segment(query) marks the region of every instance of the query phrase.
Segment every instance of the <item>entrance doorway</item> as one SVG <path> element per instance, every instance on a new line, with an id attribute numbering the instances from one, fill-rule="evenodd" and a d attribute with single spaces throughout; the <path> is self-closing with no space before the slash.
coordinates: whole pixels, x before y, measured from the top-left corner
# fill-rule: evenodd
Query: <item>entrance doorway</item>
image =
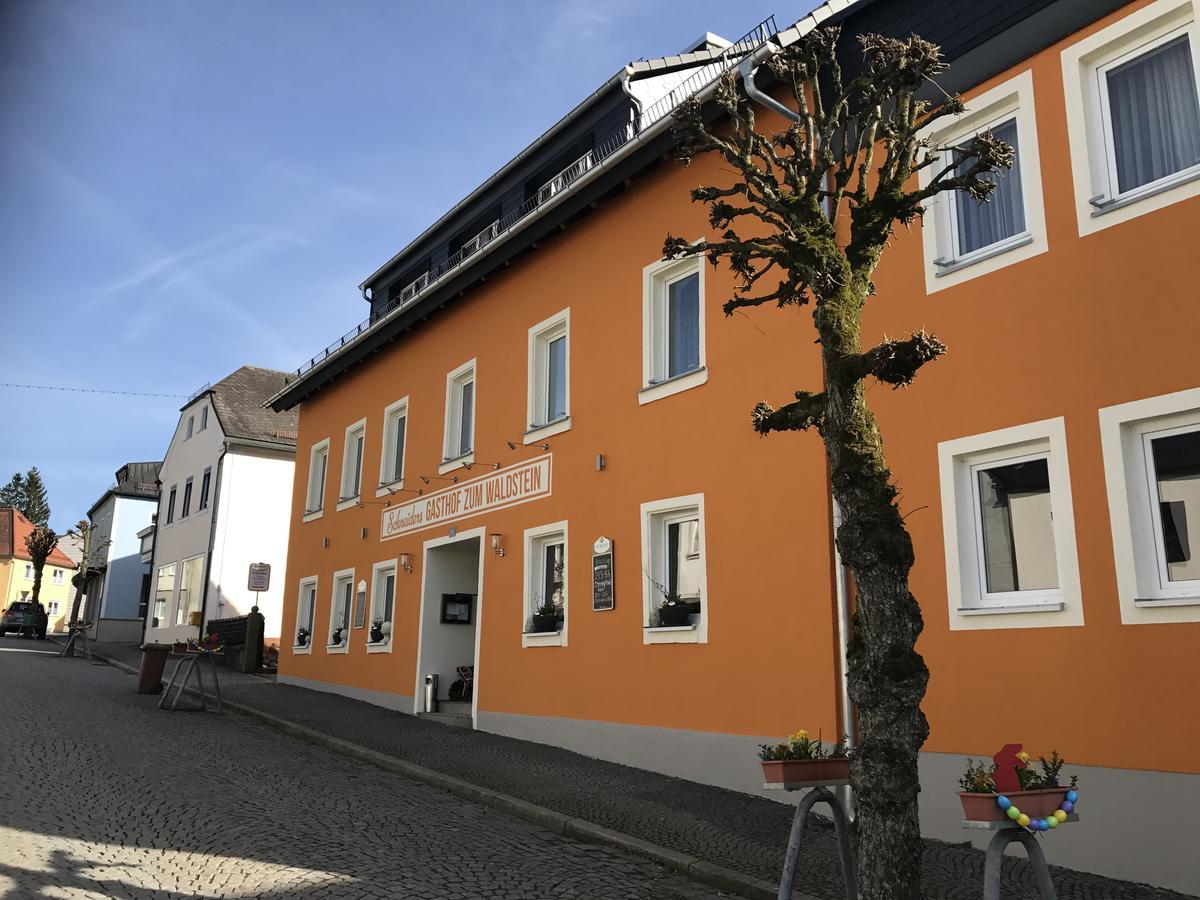
<path id="1" fill-rule="evenodd" d="M 473 726 L 475 720 L 482 583 L 484 529 L 479 528 L 451 537 L 438 538 L 425 542 L 415 704 L 415 713 L 425 713 L 425 680 L 428 675 L 437 675 L 438 716 L 453 724 Z"/>

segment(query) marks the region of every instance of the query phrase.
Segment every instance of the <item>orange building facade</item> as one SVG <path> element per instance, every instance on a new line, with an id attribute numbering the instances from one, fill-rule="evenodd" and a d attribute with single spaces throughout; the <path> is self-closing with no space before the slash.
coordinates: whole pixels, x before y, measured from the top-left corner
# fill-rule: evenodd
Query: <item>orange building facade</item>
<path id="1" fill-rule="evenodd" d="M 659 260 L 665 234 L 699 238 L 711 232 L 691 188 L 729 180 L 714 158 L 681 167 L 648 142 L 652 158 L 595 197 L 608 163 L 598 156 L 557 190 L 580 198 L 580 210 L 501 264 L 470 260 L 414 279 L 403 253 L 367 283 L 377 298 L 390 277 L 418 287 L 301 375 L 273 403 L 301 409 L 279 679 L 423 714 L 427 675 L 437 675 L 440 710 L 470 725 L 745 791 L 759 789 L 755 744 L 804 728 L 832 740 L 848 721 L 840 672 L 839 582 L 824 451 L 815 433 L 757 438 L 748 419 L 756 401 L 785 402 L 796 389 L 819 389 L 821 375 L 808 311 L 755 310 L 726 319 L 720 309 L 735 287 L 727 269 Z M 1055 863 L 1184 890 L 1200 890 L 1200 866 L 1189 852 L 1188 809 L 1200 800 L 1200 660 L 1200 374 L 1193 347 L 1200 323 L 1191 255 L 1200 227 L 1200 159 L 1186 139 L 1162 138 L 1158 161 L 1133 161 L 1122 114 L 1151 129 L 1136 88 L 1161 77 L 1175 123 L 1192 121 L 1179 47 L 1188 48 L 1194 98 L 1200 42 L 1194 2 L 1150 0 L 1092 15 L 983 80 L 962 85 L 969 111 L 933 138 L 945 147 L 986 126 L 1017 137 L 1019 181 L 983 219 L 945 197 L 914 230 L 899 233 L 879 268 L 864 339 L 928 328 L 951 348 L 906 391 L 869 387 L 917 553 L 911 584 L 926 619 L 919 647 L 933 673 L 924 706 L 932 728 L 922 758 L 922 820 L 928 835 L 962 841 L 955 791 L 964 762 L 1017 740 L 1036 755 L 1058 749 L 1081 779 L 1083 821 L 1053 836 Z M 466 267 L 487 275 L 377 337 Z M 967 69 L 996 46 L 983 41 L 961 55 Z M 868 27 L 836 3 L 845 30 Z M 679 595 L 682 612 L 663 615 L 664 595 Z M 691 51 L 705 60 L 720 55 L 716 46 Z"/>

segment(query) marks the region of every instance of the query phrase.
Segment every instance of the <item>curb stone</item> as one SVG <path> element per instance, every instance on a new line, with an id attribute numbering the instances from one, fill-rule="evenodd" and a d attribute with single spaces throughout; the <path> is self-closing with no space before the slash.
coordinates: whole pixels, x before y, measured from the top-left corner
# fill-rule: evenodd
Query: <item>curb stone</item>
<path id="1" fill-rule="evenodd" d="M 254 721 L 336 753 L 447 791 L 454 795 L 526 821 L 573 840 L 607 846 L 643 857 L 702 884 L 754 900 L 777 900 L 778 886 L 746 874 L 545 807 L 397 758 L 238 703 L 223 700 L 223 706 L 237 717 Z M 92 657 L 129 674 L 139 674 L 136 668 L 98 653 L 92 653 Z M 793 892 L 792 900 L 819 900 L 808 894 Z"/>

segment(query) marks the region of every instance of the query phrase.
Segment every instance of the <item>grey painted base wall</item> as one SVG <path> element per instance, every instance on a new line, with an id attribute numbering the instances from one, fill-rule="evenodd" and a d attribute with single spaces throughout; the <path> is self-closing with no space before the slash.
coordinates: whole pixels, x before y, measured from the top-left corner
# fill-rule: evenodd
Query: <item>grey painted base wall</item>
<path id="1" fill-rule="evenodd" d="M 1195 852 L 1195 809 L 1200 808 L 1200 775 L 1139 771 L 1070 765 L 1068 773 L 1080 776 L 1080 821 L 1046 836 L 1043 844 L 1051 864 L 1190 893 L 1200 893 L 1200 855 Z M 756 754 L 758 744 L 778 741 L 778 737 L 742 736 L 549 717 L 537 717 L 480 711 L 477 728 L 518 738 L 565 747 L 587 755 L 787 802 L 796 802 L 798 795 L 763 790 Z M 961 828 L 962 810 L 955 791 L 968 757 L 955 754 L 923 753 L 920 761 L 922 829 L 927 836 L 955 842 L 969 840 L 982 849 L 990 835 Z"/>
<path id="2" fill-rule="evenodd" d="M 96 622 L 90 638 L 99 642 L 122 643 L 141 643 L 143 636 L 144 623 L 142 619 L 123 619 L 101 618 Z"/>
<path id="3" fill-rule="evenodd" d="M 413 710 L 413 697 L 400 694 L 355 687 L 292 676 L 278 675 L 277 683 L 290 684 L 313 690 L 332 693 L 369 703 L 404 713 L 411 714 Z"/>

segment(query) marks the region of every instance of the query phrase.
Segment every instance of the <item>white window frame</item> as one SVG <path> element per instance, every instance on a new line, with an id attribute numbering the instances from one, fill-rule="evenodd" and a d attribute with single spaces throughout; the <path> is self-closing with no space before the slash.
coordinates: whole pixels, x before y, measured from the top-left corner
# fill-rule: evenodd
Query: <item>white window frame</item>
<path id="1" fill-rule="evenodd" d="M 166 506 L 165 527 L 171 527 L 175 522 L 175 502 L 177 495 L 178 483 L 171 485 L 165 499 Z"/>
<path id="2" fill-rule="evenodd" d="M 306 483 L 305 508 L 303 514 L 302 521 L 307 522 L 323 517 L 327 486 L 330 437 L 326 438 L 312 445 L 310 449 L 308 473 Z M 321 483 L 316 496 L 320 503 L 318 507 L 312 509 L 310 505 L 314 495 L 314 477 L 318 470 L 316 464 L 318 456 L 323 451 L 325 455 L 325 461 L 324 470 L 321 474 Z"/>
<path id="3" fill-rule="evenodd" d="M 173 627 L 171 623 L 171 614 L 174 610 L 179 587 L 181 572 L 181 566 L 179 562 L 173 562 L 158 566 L 154 571 L 154 581 L 152 594 L 150 601 L 149 620 L 158 619 L 159 624 L 151 627 L 162 628 Z M 164 600 L 164 605 L 161 617 L 155 614 L 158 601 L 158 585 L 162 570 L 171 568 L 171 586 L 169 594 Z"/>
<path id="4" fill-rule="evenodd" d="M 1153 474 L 1145 445 L 1145 435 L 1178 429 L 1193 430 L 1200 422 L 1200 387 L 1099 409 L 1099 419 L 1121 620 L 1123 624 L 1200 622 L 1200 592 L 1193 582 L 1180 582 L 1178 588 L 1164 588 L 1161 580 L 1156 486 L 1150 485 Z"/>
<path id="5" fill-rule="evenodd" d="M 203 620 L 204 604 L 207 587 L 205 580 L 206 575 L 204 562 L 205 554 L 197 554 L 179 560 L 173 593 L 174 597 L 173 612 L 171 627 L 203 627 Z M 190 625 L 188 621 L 179 621 L 181 613 L 185 611 L 181 608 L 182 596 L 182 587 L 184 579 L 184 570 L 187 563 L 198 562 L 200 567 L 199 594 L 199 602 L 195 610 L 188 610 L 188 614 L 194 611 L 200 611 L 202 620 L 199 626 Z M 189 596 L 189 606 L 191 600 Z"/>
<path id="6" fill-rule="evenodd" d="M 24 576 L 25 580 L 33 580 L 35 576 L 34 565 L 31 563 L 25 563 L 25 574 Z"/>
<path id="7" fill-rule="evenodd" d="M 376 491 L 376 497 L 385 496 L 395 490 L 403 488 L 404 480 L 404 469 L 407 463 L 407 443 L 409 431 L 409 398 L 407 395 L 384 408 L 381 450 L 379 486 Z M 401 417 L 406 419 L 403 445 L 401 449 L 401 471 L 395 474 L 389 470 L 389 463 L 395 456 L 394 435 L 394 422 Z"/>
<path id="8" fill-rule="evenodd" d="M 191 514 L 191 506 L 194 484 L 194 476 L 187 476 L 185 479 L 179 518 L 182 520 L 188 518 Z"/>
<path id="9" fill-rule="evenodd" d="M 524 530 L 524 554 L 522 618 L 520 624 L 523 648 L 552 646 L 565 647 L 568 643 L 569 605 L 570 592 L 569 561 L 570 557 L 568 527 L 568 520 L 562 520 Z M 563 545 L 563 620 L 561 631 L 546 633 L 525 633 L 525 625 L 537 607 L 536 598 L 542 587 L 544 548 L 546 544 L 560 541 Z"/>
<path id="10" fill-rule="evenodd" d="M 353 606 L 357 593 L 354 567 L 335 571 L 332 576 L 331 602 L 325 644 L 325 650 L 327 654 L 344 654 L 348 653 L 353 623 Z M 335 615 L 338 608 L 339 596 L 339 586 L 347 582 L 351 588 L 349 607 L 346 613 L 346 625 L 342 643 L 338 646 L 330 643 L 336 622 Z"/>
<path id="11" fill-rule="evenodd" d="M 638 393 L 638 401 L 641 406 L 705 384 L 708 379 L 706 352 L 706 274 L 703 256 L 699 254 L 677 260 L 657 260 L 643 268 L 643 377 L 642 386 Z M 699 347 L 698 368 L 669 378 L 665 377 L 668 328 L 665 321 L 669 284 L 698 273 L 699 311 L 698 333 Z"/>
<path id="12" fill-rule="evenodd" d="M 206 405 L 200 409 L 200 422 L 199 431 L 203 431 L 207 429 L 209 414 L 209 407 Z"/>
<path id="13" fill-rule="evenodd" d="M 528 335 L 527 421 L 528 428 L 523 437 L 523 444 L 530 444 L 569 430 L 571 426 L 571 402 L 570 397 L 571 363 L 570 310 L 569 307 L 530 327 Z M 547 412 L 548 398 L 549 344 L 560 338 L 566 338 L 566 352 L 565 415 L 550 422 Z"/>
<path id="14" fill-rule="evenodd" d="M 392 632 L 394 631 L 399 587 L 399 568 L 397 559 L 393 558 L 373 564 L 370 586 L 369 612 L 366 625 L 368 630 L 366 648 L 367 653 L 391 653 L 393 648 Z M 371 642 L 369 630 L 376 617 L 377 604 L 382 600 L 381 581 L 389 572 L 393 577 L 392 618 L 388 623 L 389 627 L 383 641 L 375 643 Z"/>
<path id="15" fill-rule="evenodd" d="M 60 568 L 52 568 L 52 584 L 61 585 L 64 583 L 64 570 Z"/>
<path id="16" fill-rule="evenodd" d="M 210 500 L 212 481 L 212 467 L 210 466 L 203 469 L 197 508 L 197 513 L 208 509 Z"/>
<path id="17" fill-rule="evenodd" d="M 443 459 L 437 472 L 442 475 L 475 461 L 476 427 L 479 410 L 479 397 L 476 359 L 472 358 L 449 372 L 446 378 L 446 390 Z M 473 383 L 470 448 L 466 453 L 459 453 L 462 444 L 461 425 L 461 388 L 468 383 Z"/>
<path id="18" fill-rule="evenodd" d="M 346 427 L 344 439 L 338 500 L 336 510 L 340 511 L 357 506 L 360 501 L 362 493 L 362 484 L 366 461 L 367 421 L 365 417 Z M 358 463 L 359 468 L 357 489 L 352 495 L 346 492 L 354 488 L 352 470 L 349 465 L 352 460 L 351 450 L 352 444 L 361 432 L 362 456 Z"/>
<path id="19" fill-rule="evenodd" d="M 964 144 L 976 134 L 1015 119 L 1026 231 L 967 254 L 958 255 L 956 191 L 942 192 L 928 202 L 922 228 L 926 291 L 931 294 L 1041 254 L 1048 250 L 1032 70 L 1027 70 L 966 101 L 966 111 L 948 121 L 941 120 L 921 134 L 941 150 L 941 162 L 921 170 L 919 181 L 923 188 L 950 160 L 950 148 Z"/>
<path id="20" fill-rule="evenodd" d="M 642 503 L 640 507 L 643 611 L 643 644 L 688 643 L 707 643 L 710 599 L 707 587 L 708 558 L 706 551 L 706 526 L 703 492 Z M 699 553 L 702 560 L 699 595 L 701 606 L 699 622 L 693 625 L 666 627 L 651 627 L 652 617 L 661 602 L 651 579 L 665 585 L 665 578 L 659 574 L 659 555 L 655 552 L 660 541 L 658 531 L 665 535 L 667 526 L 672 519 L 699 517 Z"/>
<path id="21" fill-rule="evenodd" d="M 1200 28 L 1197 21 L 1195 0 L 1156 0 L 1061 51 L 1068 131 L 1079 235 L 1083 236 L 1130 220 L 1200 194 L 1200 166 L 1196 166 L 1122 194 L 1118 194 L 1107 111 L 1108 98 L 1104 72 L 1185 33 L 1188 37 L 1200 92 Z"/>
<path id="22" fill-rule="evenodd" d="M 55 616 L 59 615 L 60 600 L 48 600 L 46 604 L 46 611 L 48 616 Z"/>
<path id="23" fill-rule="evenodd" d="M 1060 417 L 938 443 L 938 451 L 949 620 L 950 630 L 1082 626 L 1084 619 L 1064 420 Z M 976 474 L 977 470 L 1039 457 L 1046 457 L 1050 483 L 1050 498 L 1058 574 L 1057 589 L 987 594 L 982 573 Z"/>
<path id="24" fill-rule="evenodd" d="M 294 655 L 306 655 L 311 654 L 315 636 L 316 609 L 319 586 L 318 576 L 309 576 L 299 580 L 297 596 L 296 617 L 293 629 L 291 651 Z M 305 590 L 311 588 L 311 604 L 308 612 L 309 628 L 308 644 L 302 647 L 296 644 L 296 635 L 301 625 L 301 615 L 303 608 Z"/>

